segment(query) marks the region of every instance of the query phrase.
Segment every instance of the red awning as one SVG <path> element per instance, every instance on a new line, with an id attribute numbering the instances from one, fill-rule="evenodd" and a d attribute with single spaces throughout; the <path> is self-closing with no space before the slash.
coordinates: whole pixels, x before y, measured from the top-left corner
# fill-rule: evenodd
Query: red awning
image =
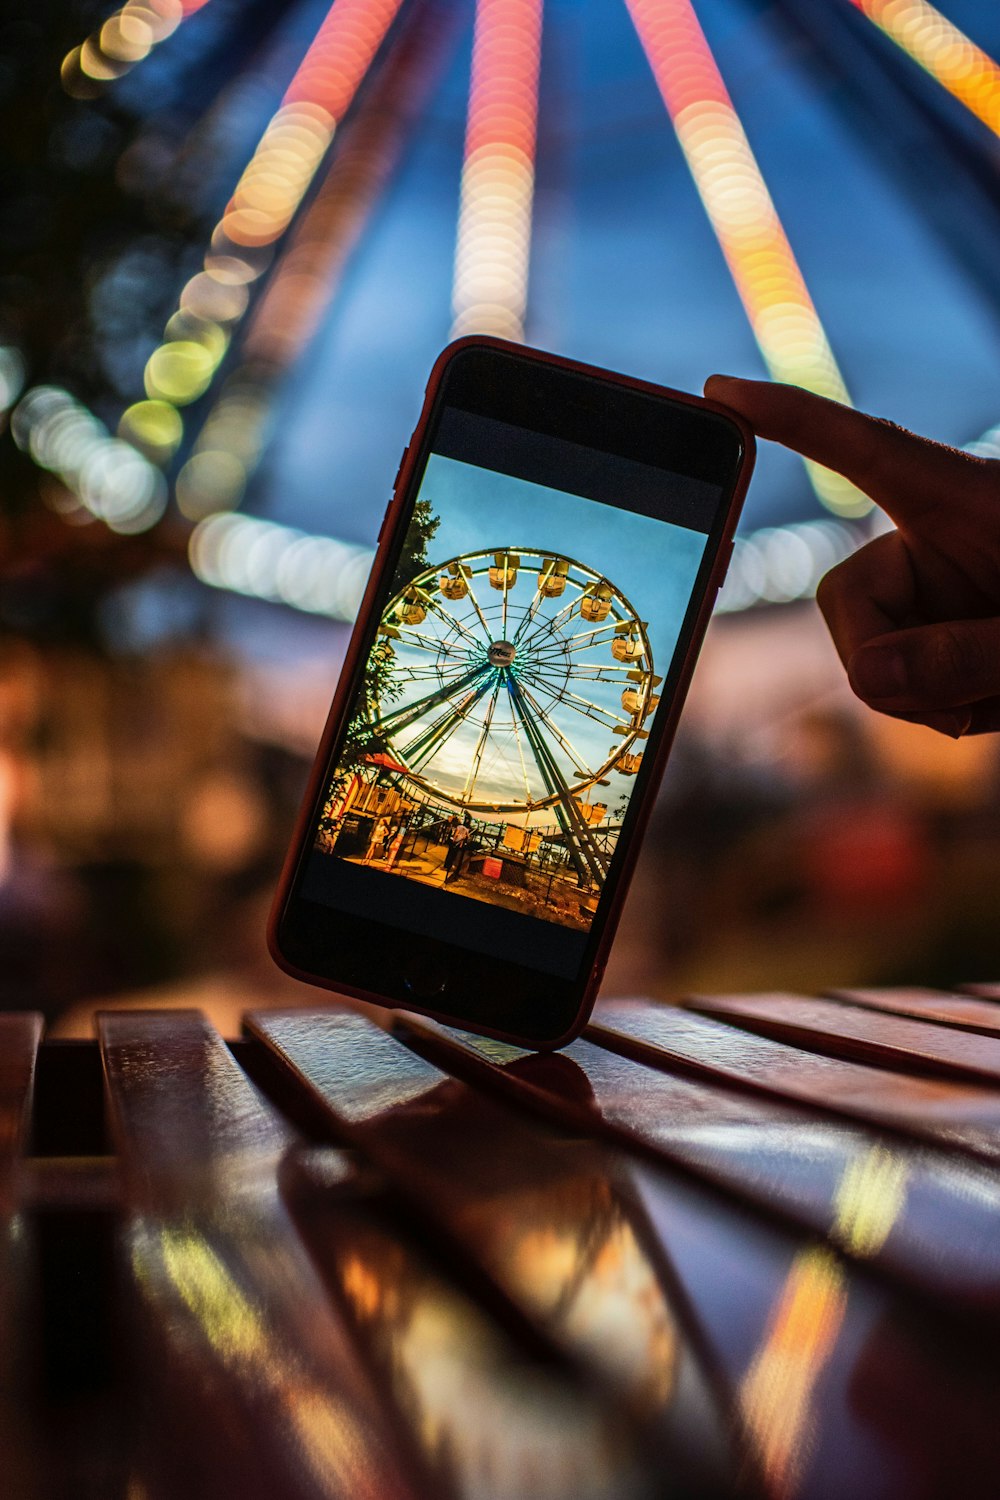
<path id="1" fill-rule="evenodd" d="M 407 768 L 395 761 L 385 753 L 381 752 L 364 756 L 366 763 L 375 765 L 388 770 L 401 773 L 406 774 Z"/>

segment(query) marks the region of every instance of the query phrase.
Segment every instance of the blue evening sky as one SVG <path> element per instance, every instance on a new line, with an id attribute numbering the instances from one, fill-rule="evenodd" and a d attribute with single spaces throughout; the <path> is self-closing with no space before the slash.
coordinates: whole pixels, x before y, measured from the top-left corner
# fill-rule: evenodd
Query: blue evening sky
<path id="1" fill-rule="evenodd" d="M 466 552 L 521 547 L 548 551 L 570 557 L 607 577 L 624 595 L 647 625 L 656 672 L 663 677 L 669 664 L 705 542 L 703 534 L 503 474 L 431 454 L 420 492 L 442 519 L 429 551 L 434 566 Z"/>
<path id="2" fill-rule="evenodd" d="M 692 390 L 715 368 L 761 378 L 764 367 L 623 3 L 600 0 L 548 0 L 546 13 L 528 340 L 567 354 Z M 740 0 L 698 0 L 698 10 L 856 403 L 948 442 L 965 442 L 1000 421 L 1000 312 L 966 270 L 957 246 L 946 243 L 924 218 L 911 178 L 895 175 L 845 114 L 842 99 L 780 27 L 780 17 Z M 373 215 L 327 317 L 286 385 L 272 446 L 251 506 L 290 524 L 367 543 L 375 538 L 399 455 L 417 416 L 427 372 L 449 335 L 451 282 L 471 39 L 470 23 L 460 29 L 454 56 L 389 190 Z M 822 514 L 797 458 L 764 444 L 743 520 L 744 529 Z M 967 0 L 941 0 L 941 8 L 986 48 L 1000 49 L 1000 8 Z"/>

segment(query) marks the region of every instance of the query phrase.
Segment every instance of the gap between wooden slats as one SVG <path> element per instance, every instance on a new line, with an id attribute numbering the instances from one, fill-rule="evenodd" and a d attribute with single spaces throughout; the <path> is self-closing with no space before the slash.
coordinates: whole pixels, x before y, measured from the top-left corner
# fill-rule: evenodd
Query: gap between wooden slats
<path id="1" fill-rule="evenodd" d="M 788 1101 L 820 1117 L 844 1118 L 951 1151 L 957 1150 L 995 1166 L 1000 1163 L 1000 1092 L 976 1085 L 890 1070 L 810 1050 L 741 1025 L 739 1015 L 720 1011 L 709 1015 L 665 1005 L 619 1001 L 600 1004 L 585 1035 L 602 1045 L 646 1063 L 747 1091 L 753 1096 Z"/>
<path id="2" fill-rule="evenodd" d="M 837 988 L 824 992 L 824 997 L 860 1008 L 901 1016 L 959 1030 L 1000 1038 L 1000 1007 L 992 1002 L 946 992 L 919 988 L 867 989 Z"/>
<path id="3" fill-rule="evenodd" d="M 685 1002 L 699 1012 L 733 1020 L 744 1027 L 816 1051 L 910 1073 L 923 1074 L 1000 1088 L 1000 1039 L 969 1035 L 928 1023 L 835 1002 L 781 994 L 697 996 Z"/>
<path id="4" fill-rule="evenodd" d="M 616 1353 L 614 1333 L 634 1337 L 622 1324 L 609 1326 L 599 1341 L 573 1324 L 574 1299 L 565 1304 L 544 1278 L 544 1255 L 536 1268 L 525 1247 L 537 1237 L 541 1248 L 556 1231 L 549 1217 L 564 1218 L 579 1197 L 586 1218 L 600 1202 L 615 1200 L 626 1214 L 619 1227 L 642 1221 L 645 1241 L 653 1235 L 638 1201 L 630 1167 L 623 1157 L 574 1133 L 570 1138 L 454 1077 L 443 1067 L 362 1020 L 339 1013 L 260 1013 L 247 1018 L 247 1030 L 279 1060 L 288 1078 L 310 1093 L 327 1114 L 333 1135 L 363 1150 L 397 1187 L 416 1215 L 443 1231 L 459 1247 L 453 1265 L 479 1266 L 507 1304 L 534 1323 L 542 1323 L 583 1374 L 588 1367 L 619 1406 L 623 1423 L 642 1405 L 627 1373 L 625 1346 Z M 708 1452 L 694 1453 L 669 1409 L 642 1410 L 643 1425 L 660 1447 L 664 1472 L 676 1472 L 683 1459 L 690 1494 L 714 1493 L 720 1481 L 720 1463 L 730 1462 L 732 1484 L 736 1484 L 729 1413 L 732 1394 L 719 1395 L 717 1370 L 709 1369 L 703 1338 L 660 1246 L 643 1250 L 628 1230 L 629 1242 L 644 1264 L 651 1254 L 657 1269 L 647 1268 L 648 1283 L 669 1303 L 688 1389 L 704 1392 L 708 1410 L 715 1408 L 717 1435 Z M 594 1224 L 580 1225 L 579 1241 L 597 1255 Z M 580 1288 L 584 1305 L 594 1309 L 600 1294 L 585 1279 Z"/>

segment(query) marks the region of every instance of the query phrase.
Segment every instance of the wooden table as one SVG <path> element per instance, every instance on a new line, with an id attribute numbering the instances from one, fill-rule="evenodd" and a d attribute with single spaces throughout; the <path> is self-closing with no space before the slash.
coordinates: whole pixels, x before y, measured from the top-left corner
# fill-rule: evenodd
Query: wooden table
<path id="1" fill-rule="evenodd" d="M 96 1041 L 44 1041 L 37 1017 L 0 1016 L 0 1492 L 5 1500 L 432 1500 L 613 1500 L 737 1496 L 971 1500 L 1000 1491 L 1000 989 L 980 985 L 976 994 L 864 990 L 815 999 L 785 995 L 693 997 L 683 1009 L 623 1001 L 600 1006 L 585 1037 L 559 1055 L 535 1056 L 397 1014 L 382 1025 L 348 1006 L 248 1014 L 242 1040 L 226 1043 L 196 1011 L 104 1013 Z"/>

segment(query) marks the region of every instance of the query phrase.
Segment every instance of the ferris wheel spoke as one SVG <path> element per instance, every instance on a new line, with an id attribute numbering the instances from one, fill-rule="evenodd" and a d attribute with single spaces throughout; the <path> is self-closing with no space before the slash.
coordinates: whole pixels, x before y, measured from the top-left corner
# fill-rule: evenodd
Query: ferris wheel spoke
<path id="1" fill-rule="evenodd" d="M 490 734 L 494 713 L 504 674 L 498 673 L 486 711 L 463 792 L 463 797 L 467 802 L 472 799 L 481 764 L 484 749 Z"/>
<path id="2" fill-rule="evenodd" d="M 526 800 L 529 805 L 533 802 L 533 795 L 528 776 L 524 754 L 523 744 L 519 727 L 518 716 L 513 710 L 512 703 L 512 723 L 515 740 L 517 747 L 526 794 Z"/>
<path id="3" fill-rule="evenodd" d="M 427 665 L 406 667 L 398 670 L 396 674 L 396 680 L 407 683 L 417 683 L 431 681 L 443 681 L 442 673 L 437 666 Z"/>
<path id="4" fill-rule="evenodd" d="M 459 692 L 477 685 L 484 677 L 488 686 L 490 668 L 477 666 L 471 669 L 453 682 L 445 684 L 426 696 L 380 717 L 376 726 L 382 733 L 391 738 L 437 707 L 445 703 Z"/>
<path id="5" fill-rule="evenodd" d="M 529 627 L 536 617 L 543 598 L 541 591 L 542 576 L 539 572 L 536 590 L 530 605 L 524 613 L 513 637 L 513 643 L 516 647 L 520 644 L 524 630 Z"/>
<path id="6" fill-rule="evenodd" d="M 451 684 L 454 688 L 463 683 L 470 670 L 479 671 L 486 669 L 479 663 L 469 663 L 467 656 L 460 663 L 452 664 L 431 663 L 415 665 L 400 665 L 395 672 L 395 680 L 400 683 L 428 681 L 438 681 L 444 688 Z"/>
<path id="7" fill-rule="evenodd" d="M 472 573 L 465 579 L 468 590 L 468 597 L 486 637 L 487 641 L 492 640 L 493 634 L 484 614 L 474 590 L 472 580 Z"/>
<path id="8" fill-rule="evenodd" d="M 579 601 L 579 596 L 571 599 L 546 621 L 524 642 L 524 649 L 530 650 L 534 641 L 554 635 L 571 616 Z"/>
<path id="9" fill-rule="evenodd" d="M 422 769 L 453 734 L 466 723 L 472 710 L 490 688 L 488 680 L 468 692 L 457 705 L 451 705 L 436 720 L 400 750 L 402 757 L 414 771 Z"/>
<path id="10" fill-rule="evenodd" d="M 572 640 L 566 642 L 560 651 L 547 653 L 542 659 L 542 665 L 556 665 L 565 660 L 573 661 L 574 657 L 599 649 L 608 647 L 616 637 L 609 636 L 602 638 L 575 644 Z M 637 656 L 630 658 L 622 665 L 630 669 L 641 670 L 648 654 L 645 645 L 643 651 Z M 573 671 L 580 670 L 580 667 L 574 666 Z M 612 670 L 611 664 L 607 664 L 607 669 Z"/>
<path id="11" fill-rule="evenodd" d="M 577 646 L 577 643 L 589 642 L 590 645 L 607 643 L 615 638 L 616 627 L 625 622 L 615 621 L 611 623 L 604 622 L 587 630 L 560 637 L 558 643 L 561 648 L 572 647 L 576 649 L 584 649 L 583 645 Z"/>
<path id="12" fill-rule="evenodd" d="M 621 714 L 613 709 L 604 707 L 568 689 L 564 689 L 560 695 L 560 701 L 566 704 L 568 708 L 600 724 L 604 727 L 627 726 L 631 725 L 631 716 Z"/>
<path id="13" fill-rule="evenodd" d="M 428 608 L 454 628 L 476 646 L 480 649 L 482 643 L 476 637 L 458 618 L 449 611 L 436 598 L 429 598 L 428 603 Z"/>
<path id="14" fill-rule="evenodd" d="M 556 817 L 565 837 L 568 851 L 581 877 L 594 879 L 599 886 L 604 883 L 610 859 L 600 848 L 582 814 L 551 750 L 545 742 L 537 721 L 530 710 L 530 697 L 516 680 L 511 680 L 511 696 L 521 715 L 524 729 L 543 780 L 549 791 L 558 799 L 555 807 Z"/>
<path id="15" fill-rule="evenodd" d="M 519 684 L 524 698 L 537 715 L 537 722 L 543 725 L 562 748 L 576 768 L 582 775 L 589 779 L 592 774 L 589 764 L 579 751 L 543 709 L 529 689 L 522 684 Z"/>
<path id="16" fill-rule="evenodd" d="M 574 668 L 573 675 L 591 681 L 600 681 L 613 682 L 621 687 L 623 681 L 628 679 L 629 671 L 637 670 L 628 663 L 616 663 L 599 666 L 585 665 Z M 559 670 L 558 666 L 544 669 L 550 672 Z"/>
<path id="17" fill-rule="evenodd" d="M 554 641 L 540 649 L 532 652 L 532 657 L 543 663 L 556 663 L 599 647 L 607 647 L 615 638 L 613 633 L 589 639 L 582 637 L 569 637 Z"/>
<path id="18" fill-rule="evenodd" d="M 454 643 L 450 643 L 444 639 L 439 639 L 421 634 L 414 630 L 407 629 L 406 634 L 400 636 L 402 643 L 415 649 L 428 651 L 436 655 L 444 654 L 449 655 L 458 655 L 463 648 Z"/>

